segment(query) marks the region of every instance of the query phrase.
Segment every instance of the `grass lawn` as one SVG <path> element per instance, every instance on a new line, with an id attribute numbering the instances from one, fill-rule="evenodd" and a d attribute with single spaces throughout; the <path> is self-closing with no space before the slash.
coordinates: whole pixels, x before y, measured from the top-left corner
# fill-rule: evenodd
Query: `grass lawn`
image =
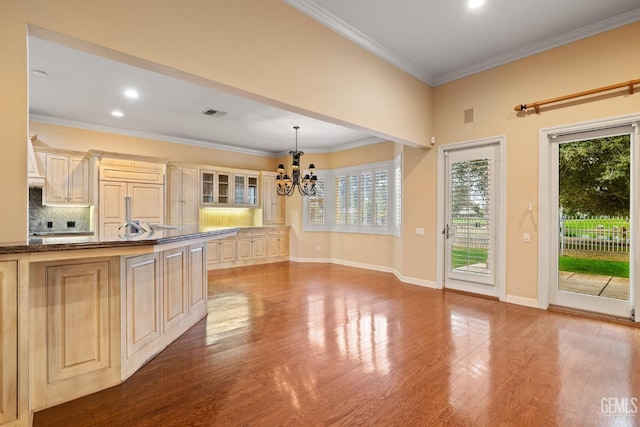
<path id="1" fill-rule="evenodd" d="M 613 261 L 593 259 L 569 257 L 567 256 L 559 256 L 559 270 L 563 271 L 601 275 L 628 278 L 629 276 L 629 262 L 621 261 Z"/>
<path id="2" fill-rule="evenodd" d="M 456 268 L 469 265 L 480 263 L 487 263 L 488 250 L 480 248 L 452 247 L 452 268 Z"/>

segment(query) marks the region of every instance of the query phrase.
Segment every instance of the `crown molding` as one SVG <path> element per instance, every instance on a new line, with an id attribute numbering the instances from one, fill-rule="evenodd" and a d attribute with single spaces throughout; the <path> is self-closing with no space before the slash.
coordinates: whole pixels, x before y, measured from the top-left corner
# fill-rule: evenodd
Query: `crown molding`
<path id="1" fill-rule="evenodd" d="M 376 137 L 370 137 L 357 141 L 340 145 L 338 145 L 326 148 L 312 148 L 300 149 L 305 153 L 314 154 L 326 154 L 333 153 L 355 148 L 376 144 L 382 142 L 387 141 L 387 139 L 380 138 Z M 283 151 L 276 154 L 276 157 L 285 157 L 289 155 L 289 150 Z"/>
<path id="2" fill-rule="evenodd" d="M 635 22 L 640 20 L 640 7 L 631 11 L 616 16 L 563 34 L 507 53 L 454 71 L 437 76 L 433 81 L 433 86 L 437 86 L 493 68 L 564 45 L 607 31 Z"/>
<path id="3" fill-rule="evenodd" d="M 176 137 L 152 133 L 94 124 L 55 117 L 35 114 L 29 114 L 30 121 L 82 129 L 94 131 L 148 139 L 180 144 L 216 149 L 232 152 L 270 157 L 279 157 L 276 153 L 266 151 L 244 148 L 218 143 L 186 138 Z"/>
<path id="4" fill-rule="evenodd" d="M 416 78 L 430 85 L 435 78 L 425 70 L 401 57 L 361 32 L 310 0 L 281 0 L 286 3 L 334 31 L 350 40 L 382 59 L 397 67 Z"/>
<path id="5" fill-rule="evenodd" d="M 28 119 L 31 121 L 93 131 L 154 140 L 221 150 L 225 151 L 276 158 L 288 156 L 290 151 L 274 152 L 244 148 L 231 145 L 186 138 L 176 137 L 152 133 L 107 126 L 60 118 L 46 115 L 30 114 Z M 385 141 L 386 140 L 375 136 L 354 142 L 330 147 L 326 149 L 315 149 L 311 148 L 304 150 L 308 153 L 331 153 L 373 144 Z"/>
<path id="6" fill-rule="evenodd" d="M 551 49 L 640 20 L 640 8 L 613 17 L 522 48 L 486 60 L 475 64 L 435 76 L 418 66 L 397 55 L 374 40 L 367 36 L 318 5 L 312 0 L 281 0 L 286 3 L 374 54 L 427 84 L 431 86 L 437 86 L 480 72 L 493 68 Z"/>

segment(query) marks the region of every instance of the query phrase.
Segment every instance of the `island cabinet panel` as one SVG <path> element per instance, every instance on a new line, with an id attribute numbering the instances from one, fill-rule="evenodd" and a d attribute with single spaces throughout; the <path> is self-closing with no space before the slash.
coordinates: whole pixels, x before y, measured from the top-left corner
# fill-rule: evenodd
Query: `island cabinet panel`
<path id="1" fill-rule="evenodd" d="M 0 382 L 0 425 L 17 420 L 18 416 L 18 366 L 17 362 L 18 348 L 18 329 L 17 320 L 18 312 L 17 307 L 18 303 L 17 265 L 16 261 L 0 262 Z"/>
<path id="2" fill-rule="evenodd" d="M 174 327 L 186 318 L 188 309 L 188 283 L 187 270 L 186 266 L 187 260 L 187 250 L 184 248 L 169 250 L 163 252 L 163 266 L 164 272 L 163 277 L 164 301 L 163 326 L 165 332 Z"/>
<path id="3" fill-rule="evenodd" d="M 118 384 L 120 380 L 119 339 L 120 318 L 119 313 L 118 262 L 111 257 L 30 264 L 30 321 L 32 326 L 30 340 L 32 375 L 32 408 L 36 410 L 59 404 Z"/>
<path id="4" fill-rule="evenodd" d="M 188 260 L 189 258 L 188 269 L 189 297 L 189 305 L 188 310 L 189 314 L 195 313 L 206 309 L 207 291 L 208 293 L 207 282 L 207 258 L 206 249 L 207 247 L 205 243 L 191 245 L 188 248 Z"/>
<path id="5" fill-rule="evenodd" d="M 109 302 L 109 263 L 104 262 L 48 267 L 47 272 L 47 294 L 48 310 L 47 314 L 48 334 L 48 380 L 49 384 L 108 367 L 110 362 L 109 355 L 109 325 L 110 321 Z"/>
<path id="6" fill-rule="evenodd" d="M 124 323 L 123 321 L 125 340 L 124 365 L 125 377 L 130 374 L 158 351 L 157 340 L 161 334 L 162 299 L 159 261 L 155 253 L 124 258 L 124 276 L 123 285 Z"/>

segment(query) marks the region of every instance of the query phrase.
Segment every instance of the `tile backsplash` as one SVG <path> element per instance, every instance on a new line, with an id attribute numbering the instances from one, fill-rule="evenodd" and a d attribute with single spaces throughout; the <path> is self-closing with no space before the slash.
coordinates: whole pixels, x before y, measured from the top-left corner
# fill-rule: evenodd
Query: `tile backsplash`
<path id="1" fill-rule="evenodd" d="M 29 233 L 38 232 L 90 231 L 90 207 L 51 207 L 42 205 L 42 188 L 29 188 Z M 51 223 L 51 227 L 47 227 L 48 223 Z M 69 228 L 68 225 L 74 225 Z"/>

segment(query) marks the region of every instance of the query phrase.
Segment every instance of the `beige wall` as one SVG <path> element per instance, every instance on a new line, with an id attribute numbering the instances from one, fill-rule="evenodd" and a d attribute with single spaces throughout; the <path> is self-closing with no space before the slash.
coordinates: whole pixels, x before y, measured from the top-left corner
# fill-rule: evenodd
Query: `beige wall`
<path id="1" fill-rule="evenodd" d="M 0 137 L 4 151 L 0 164 L 0 199 L 15 209 L 3 212 L 3 220 L 0 224 L 0 240 L 5 241 L 22 240 L 27 232 L 26 148 L 27 126 L 27 31 L 81 48 L 213 87 L 223 88 L 256 100 L 366 130 L 373 134 L 418 145 L 424 145 L 431 134 L 431 88 L 348 41 L 279 0 L 221 0 L 176 2 L 171 0 L 115 0 L 108 2 L 93 0 L 3 0 L 0 4 L 0 50 L 3 54 L 0 70 L 0 93 L 4 94 L 0 108 Z"/>
<path id="2" fill-rule="evenodd" d="M 507 258 L 507 294 L 532 299 L 537 299 L 538 209 L 538 169 L 539 129 L 640 112 L 640 95 L 623 91 L 614 96 L 595 97 L 589 101 L 572 102 L 567 105 L 543 109 L 541 114 L 515 114 L 514 105 L 530 103 L 634 79 L 640 79 L 640 22 L 561 47 L 435 88 L 434 93 L 434 123 L 438 145 L 506 134 L 507 156 L 506 160 Z M 424 161 L 428 169 L 435 168 L 437 152 L 431 149 Z M 475 112 L 475 122 L 463 124 L 464 109 L 473 108 Z M 427 199 L 435 199 L 435 187 L 429 185 L 424 194 Z M 433 219 L 436 212 L 436 205 L 429 206 L 426 215 Z M 531 243 L 523 243 L 522 236 L 524 232 L 531 233 Z M 527 211 L 530 201 L 534 206 L 533 216 Z M 428 270 L 432 278 L 435 273 L 431 265 Z M 435 219 L 430 222 L 435 234 Z M 427 254 L 432 255 L 433 251 L 430 246 Z M 411 203 L 410 195 L 405 203 Z"/>
<path id="3" fill-rule="evenodd" d="M 296 195 L 287 200 L 286 207 L 287 222 L 291 225 L 293 234 L 297 237 L 292 240 L 291 253 L 293 258 L 304 259 L 316 258 L 384 269 L 400 271 L 401 261 L 396 255 L 401 253 L 401 239 L 393 236 L 350 233 L 306 232 L 302 231 L 302 201 L 300 196 Z M 402 152 L 402 146 L 392 142 L 383 142 L 379 143 L 328 154 L 306 153 L 301 161 L 301 167 L 306 168 L 309 163 L 313 163 L 318 170 L 327 169 L 335 169 L 392 160 Z M 286 168 L 290 168 L 290 159 L 281 159 Z M 415 149 L 419 151 L 427 151 L 420 149 Z"/>
<path id="4" fill-rule="evenodd" d="M 440 145 L 505 134 L 507 142 L 507 249 L 507 294 L 531 299 L 537 298 L 537 267 L 538 133 L 541 128 L 640 112 L 640 95 L 603 96 L 588 102 L 575 102 L 568 106 L 545 109 L 542 114 L 516 114 L 513 106 L 640 77 L 640 23 L 636 23 L 431 89 L 387 64 L 277 0 L 198 1 L 198 9 L 188 7 L 191 2 L 115 0 L 111 2 L 76 0 L 4 0 L 0 5 L 0 51 L 4 52 L 0 69 L 0 138 L 4 149 L 0 164 L 0 197 L 8 208 L 2 211 L 0 241 L 23 240 L 27 225 L 26 159 L 27 113 L 26 29 L 50 36 L 52 31 L 65 35 L 59 41 L 82 40 L 110 50 L 110 55 L 214 87 L 221 87 L 251 98 L 340 123 L 347 123 L 393 140 L 425 145 L 433 134 Z M 292 256 L 302 258 L 332 258 L 396 269 L 406 277 L 431 282 L 436 281 L 437 151 L 387 143 L 333 154 L 306 154 L 302 163 L 314 162 L 320 170 L 392 158 L 399 152 L 403 152 L 404 190 L 403 238 L 335 233 L 302 233 L 299 196 L 287 199 L 287 220 L 293 227 Z M 206 155 L 196 148 L 185 149 L 153 141 L 137 141 L 130 151 L 138 152 L 151 145 L 170 157 L 180 155 L 186 161 Z M 259 170 L 274 159 L 256 159 L 220 152 L 221 164 Z M 33 124 L 52 145 L 67 144 L 49 126 Z M 463 124 L 463 111 L 473 107 L 476 121 Z M 531 233 L 531 244 L 522 243 L 523 232 Z M 113 138 L 96 139 L 91 144 L 107 144 Z M 417 227 L 426 229 L 424 237 L 414 234 Z M 528 202 L 535 204 L 532 217 L 527 211 Z M 127 145 L 119 136 L 117 144 Z"/>

